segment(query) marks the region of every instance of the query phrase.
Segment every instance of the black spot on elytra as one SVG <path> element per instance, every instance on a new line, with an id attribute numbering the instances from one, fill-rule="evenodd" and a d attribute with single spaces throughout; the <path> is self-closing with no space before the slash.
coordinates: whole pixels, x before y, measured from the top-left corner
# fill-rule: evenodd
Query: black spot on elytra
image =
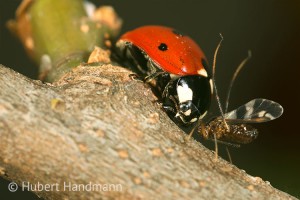
<path id="1" fill-rule="evenodd" d="M 168 50 L 168 46 L 164 43 L 161 43 L 158 47 L 159 50 L 164 51 Z"/>
<path id="2" fill-rule="evenodd" d="M 176 35 L 182 37 L 185 35 L 180 32 L 180 31 L 173 29 L 172 32 Z"/>

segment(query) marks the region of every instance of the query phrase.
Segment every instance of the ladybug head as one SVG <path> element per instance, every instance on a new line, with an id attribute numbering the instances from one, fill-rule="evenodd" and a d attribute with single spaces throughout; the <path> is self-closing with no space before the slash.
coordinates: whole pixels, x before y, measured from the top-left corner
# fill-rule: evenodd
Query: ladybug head
<path id="1" fill-rule="evenodd" d="M 210 82 L 211 79 L 209 78 L 197 75 L 191 75 L 187 76 L 183 76 L 172 80 L 166 86 L 162 96 L 163 106 L 169 115 L 174 121 L 180 125 L 186 126 L 198 121 L 198 119 L 203 117 L 206 114 L 210 104 L 211 98 L 211 92 L 212 90 Z"/>

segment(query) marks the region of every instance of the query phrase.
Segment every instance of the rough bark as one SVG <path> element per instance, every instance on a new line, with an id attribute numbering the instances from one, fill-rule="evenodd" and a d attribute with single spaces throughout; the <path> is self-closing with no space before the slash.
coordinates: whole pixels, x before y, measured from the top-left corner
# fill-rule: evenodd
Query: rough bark
<path id="1" fill-rule="evenodd" d="M 63 77 L 60 81 L 53 84 L 45 84 L 40 81 L 31 80 L 5 67 L 0 67 L 0 175 L 21 185 L 23 181 L 33 184 L 53 184 L 58 183 L 60 191 L 34 191 L 37 195 L 46 199 L 296 199 L 291 196 L 274 188 L 268 183 L 257 177 L 253 177 L 220 158 L 216 162 L 212 152 L 193 139 L 187 140 L 186 136 L 166 115 L 162 110 L 150 88 L 140 81 L 129 79 L 130 72 L 120 67 L 108 64 L 100 66 L 79 66 Z M 62 188 L 64 182 L 75 184 L 122 184 L 122 191 L 69 191 Z"/>

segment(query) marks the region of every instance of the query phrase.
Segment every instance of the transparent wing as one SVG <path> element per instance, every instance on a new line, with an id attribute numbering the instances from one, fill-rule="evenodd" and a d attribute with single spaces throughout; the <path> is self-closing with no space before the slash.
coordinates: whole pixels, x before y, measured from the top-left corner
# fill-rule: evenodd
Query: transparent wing
<path id="1" fill-rule="evenodd" d="M 260 123 L 270 121 L 275 119 L 281 116 L 283 112 L 283 107 L 279 104 L 273 101 L 265 99 L 257 98 L 259 99 L 254 99 L 234 110 L 225 114 L 225 118 L 227 122 L 232 123 Z"/>

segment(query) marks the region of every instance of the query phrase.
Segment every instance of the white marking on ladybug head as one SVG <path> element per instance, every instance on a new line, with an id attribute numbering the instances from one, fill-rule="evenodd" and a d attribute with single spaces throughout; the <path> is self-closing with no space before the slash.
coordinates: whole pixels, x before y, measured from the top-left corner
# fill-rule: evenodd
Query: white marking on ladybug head
<path id="1" fill-rule="evenodd" d="M 202 68 L 198 70 L 197 73 L 202 76 L 207 77 L 208 77 L 208 75 L 205 69 L 203 68 Z"/>
<path id="2" fill-rule="evenodd" d="M 182 122 L 186 123 L 185 124 L 189 123 L 193 123 L 193 122 L 197 121 L 197 118 L 194 118 L 189 121 L 186 121 L 182 115 L 178 114 L 176 116 L 178 115 Z"/>
<path id="3" fill-rule="evenodd" d="M 189 116 L 191 113 L 191 109 L 188 110 L 183 113 L 185 116 Z"/>
<path id="4" fill-rule="evenodd" d="M 195 122 L 199 119 L 198 118 L 194 118 L 190 120 L 191 123 Z"/>
<path id="5" fill-rule="evenodd" d="M 187 101 L 191 101 L 193 98 L 193 91 L 189 88 L 187 84 L 182 84 L 184 85 L 178 85 L 177 87 L 177 91 L 179 102 L 180 103 L 186 102 Z"/>

